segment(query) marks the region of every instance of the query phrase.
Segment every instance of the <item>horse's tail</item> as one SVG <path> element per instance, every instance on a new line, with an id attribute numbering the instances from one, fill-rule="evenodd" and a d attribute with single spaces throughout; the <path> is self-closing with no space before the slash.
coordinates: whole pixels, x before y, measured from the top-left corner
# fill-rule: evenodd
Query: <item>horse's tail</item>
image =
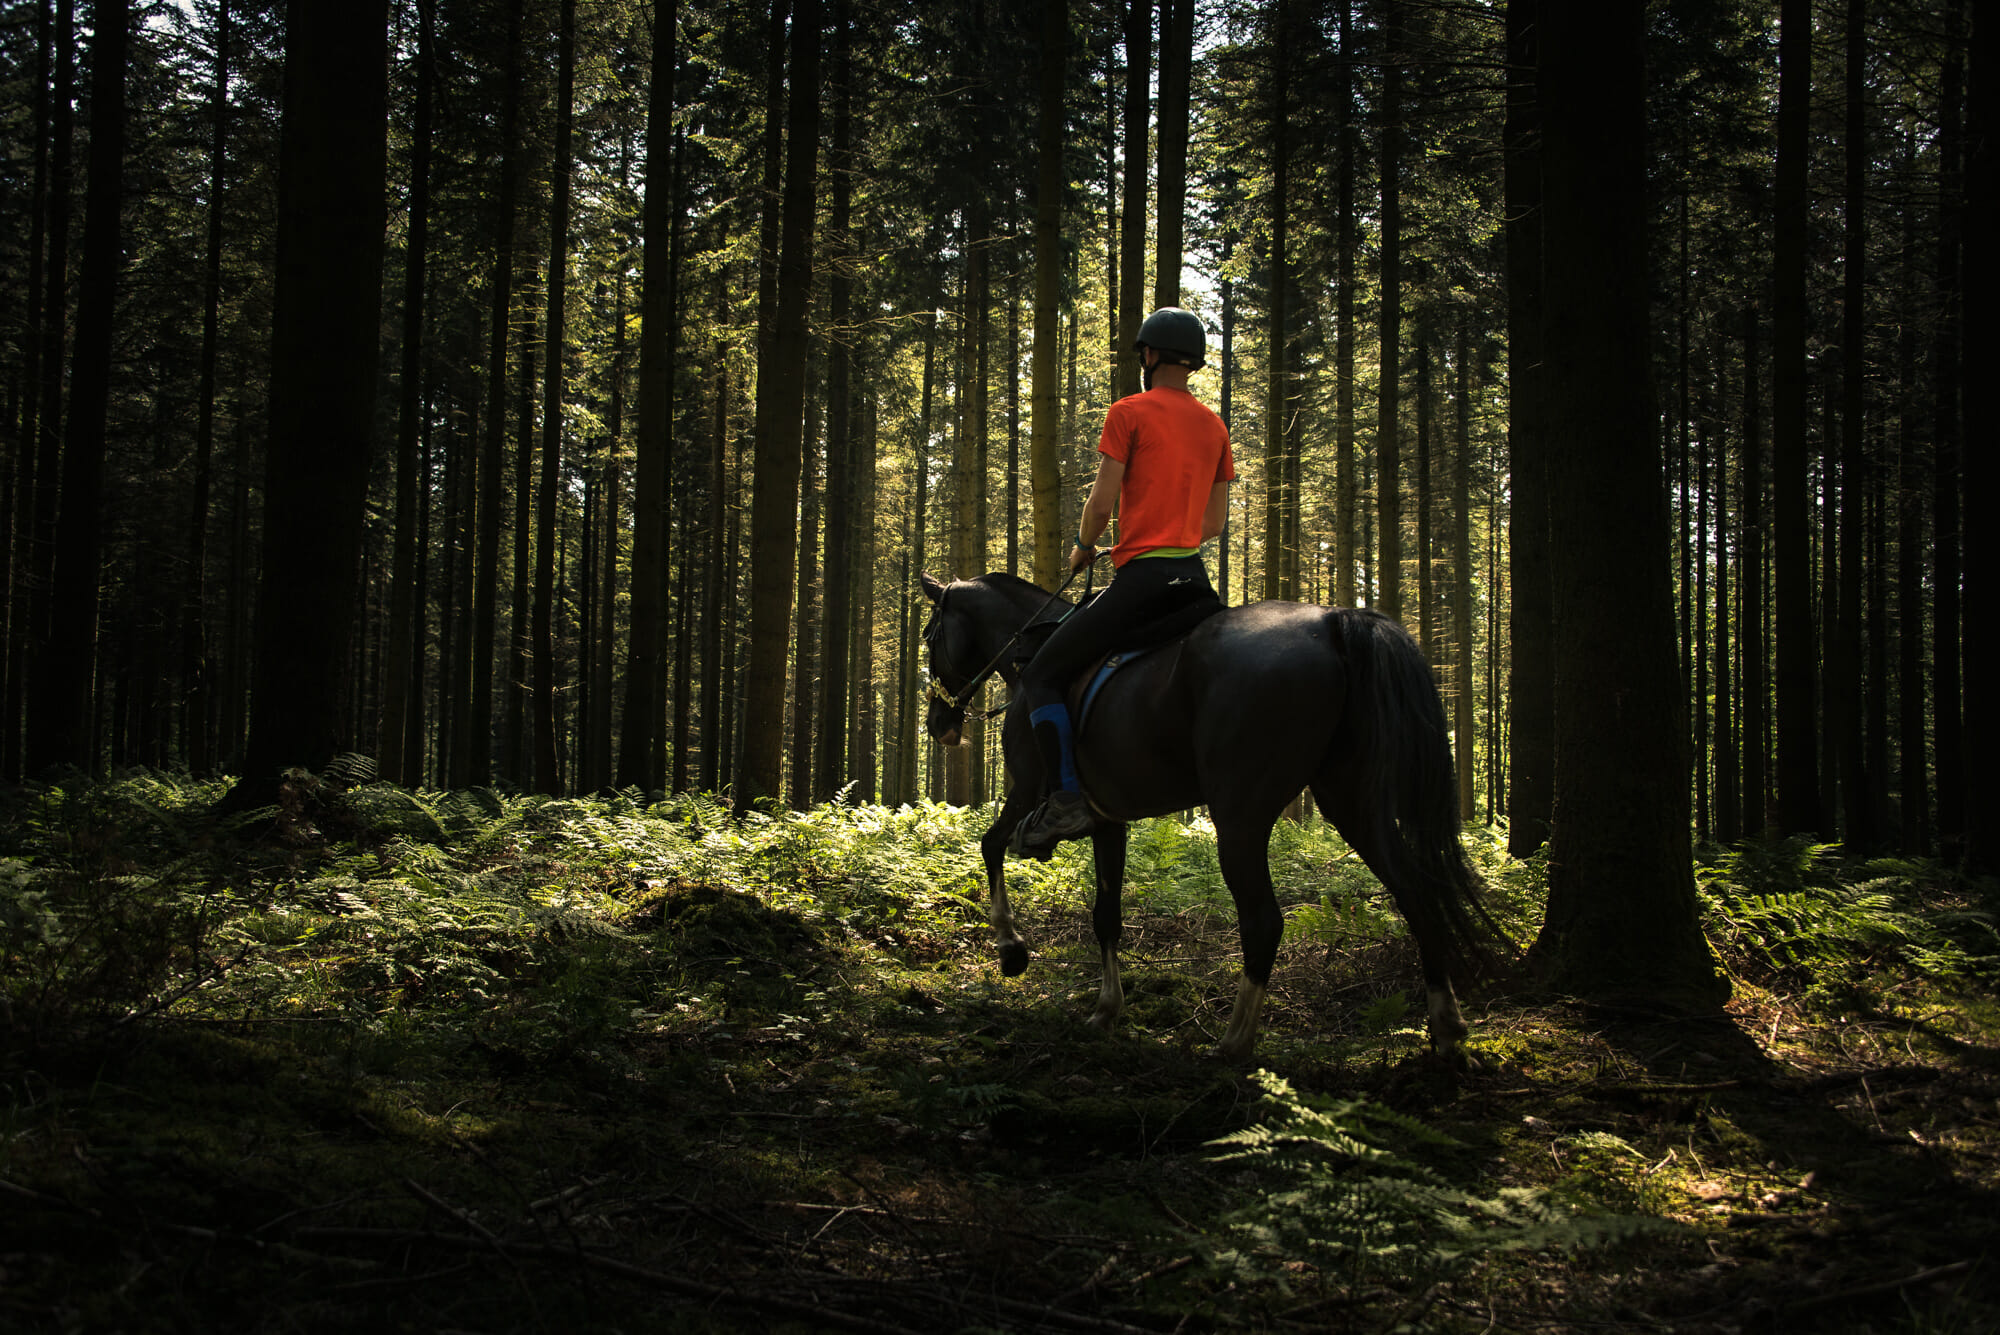
<path id="1" fill-rule="evenodd" d="M 1494 944 L 1508 940 L 1482 904 L 1483 882 L 1467 859 L 1460 841 L 1460 816 L 1446 719 L 1438 688 L 1415 640 L 1400 623 L 1372 610 L 1344 609 L 1336 612 L 1348 682 L 1342 727 L 1349 749 L 1344 756 L 1345 785 L 1355 798 L 1359 818 L 1372 823 L 1371 842 L 1387 865 L 1378 869 L 1418 941 L 1435 943 L 1447 952 L 1450 973 L 1463 978 L 1488 973 L 1498 965 Z"/>

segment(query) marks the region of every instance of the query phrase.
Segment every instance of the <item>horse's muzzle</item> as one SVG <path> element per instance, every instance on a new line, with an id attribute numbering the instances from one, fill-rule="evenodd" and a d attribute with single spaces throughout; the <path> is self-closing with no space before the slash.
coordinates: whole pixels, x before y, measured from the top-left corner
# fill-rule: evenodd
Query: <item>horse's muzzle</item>
<path id="1" fill-rule="evenodd" d="M 926 729 L 932 737 L 945 746 L 956 746 L 961 743 L 964 718 L 964 709 L 952 705 L 934 695 L 929 704 L 926 715 Z"/>

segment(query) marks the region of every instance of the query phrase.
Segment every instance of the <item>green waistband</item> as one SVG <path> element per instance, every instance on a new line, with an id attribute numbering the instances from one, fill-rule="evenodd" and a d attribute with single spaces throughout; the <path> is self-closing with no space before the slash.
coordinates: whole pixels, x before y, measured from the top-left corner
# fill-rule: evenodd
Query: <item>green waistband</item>
<path id="1" fill-rule="evenodd" d="M 1131 559 L 1164 558 L 1179 558 L 1199 555 L 1200 548 L 1157 548 L 1136 555 Z"/>

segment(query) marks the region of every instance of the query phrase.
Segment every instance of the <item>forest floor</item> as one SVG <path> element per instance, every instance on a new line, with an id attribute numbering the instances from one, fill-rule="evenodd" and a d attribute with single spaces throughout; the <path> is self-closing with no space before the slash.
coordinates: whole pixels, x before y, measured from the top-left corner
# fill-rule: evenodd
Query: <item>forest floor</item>
<path id="1" fill-rule="evenodd" d="M 1225 1017 L 1238 963 L 1233 914 L 1204 877 L 1198 834 L 1166 832 L 1138 853 L 1123 953 L 1129 1010 L 1111 1037 L 1080 1025 L 1099 984 L 1078 851 L 1017 872 L 1030 971 L 1002 979 L 975 903 L 977 814 L 826 815 L 734 833 L 708 809 L 487 819 L 479 839 L 425 865 L 413 841 L 340 843 L 295 819 L 236 843 L 150 796 L 150 857 L 133 855 L 130 799 L 16 797 L 1 860 L 0 1127 L 0 1327 L 25 1331 L 1175 1331 L 1980 1331 L 2000 1329 L 2000 1008 L 1983 958 L 1952 969 L 1878 946 L 1788 969 L 1746 944 L 1727 1013 L 1689 1019 L 1615 1014 L 1498 986 L 1469 999 L 1479 1071 L 1457 1075 L 1431 1061 L 1413 1003 L 1414 953 L 1375 902 L 1327 891 L 1356 881 L 1335 845 L 1303 838 L 1279 857 L 1290 925 L 1255 1062 L 1234 1068 L 1205 1055 Z M 1972 889 L 1904 879 L 1940 921 L 1988 922 Z M 1279 1115 L 1296 1155 L 1215 1142 Z M 58 866 L 94 921 L 45 916 Z M 1502 906 L 1532 914 L 1532 876 L 1494 875 Z M 235 870 L 227 902 L 189 890 L 222 864 Z M 534 912 L 503 914 L 505 885 L 532 884 Z"/>

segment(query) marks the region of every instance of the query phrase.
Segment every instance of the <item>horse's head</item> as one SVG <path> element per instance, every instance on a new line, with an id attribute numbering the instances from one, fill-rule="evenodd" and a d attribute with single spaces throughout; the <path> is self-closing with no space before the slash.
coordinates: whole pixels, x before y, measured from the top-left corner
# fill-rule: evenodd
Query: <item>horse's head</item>
<path id="1" fill-rule="evenodd" d="M 956 746 L 961 742 L 966 704 L 957 695 L 964 690 L 979 667 L 972 662 L 974 651 L 971 629 L 957 607 L 948 606 L 948 596 L 957 585 L 945 585 L 926 573 L 921 575 L 923 591 L 933 610 L 922 634 L 930 679 L 925 725 L 927 732 L 945 746 Z"/>

